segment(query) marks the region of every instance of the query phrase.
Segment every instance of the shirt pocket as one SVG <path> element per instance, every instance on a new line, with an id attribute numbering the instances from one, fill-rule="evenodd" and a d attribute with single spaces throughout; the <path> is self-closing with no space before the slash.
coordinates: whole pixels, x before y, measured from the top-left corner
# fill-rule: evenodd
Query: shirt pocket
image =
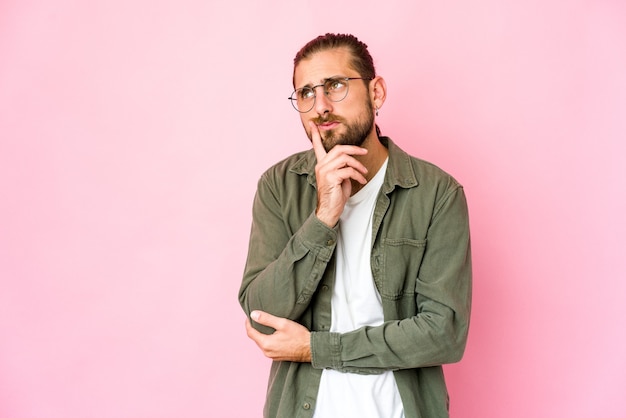
<path id="1" fill-rule="evenodd" d="M 379 288 L 380 293 L 383 298 L 395 300 L 407 296 L 415 295 L 417 279 L 425 250 L 427 241 L 407 238 L 386 238 L 382 240 L 383 260 L 383 267 L 382 282 Z"/>

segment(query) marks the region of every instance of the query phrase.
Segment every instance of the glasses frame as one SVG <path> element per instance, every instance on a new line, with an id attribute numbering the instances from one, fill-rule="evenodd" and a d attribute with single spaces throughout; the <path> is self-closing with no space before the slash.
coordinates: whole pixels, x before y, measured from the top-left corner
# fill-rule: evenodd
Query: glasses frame
<path id="1" fill-rule="evenodd" d="M 302 111 L 298 108 L 298 104 L 297 98 L 294 97 L 297 91 L 301 90 L 307 86 L 303 87 L 294 90 L 290 97 L 288 97 L 294 109 L 300 113 L 306 113 L 310 111 L 314 108 L 317 96 L 316 90 L 318 87 L 322 87 L 326 96 L 327 96 L 329 101 L 335 102 L 339 102 L 343 100 L 347 97 L 349 90 L 349 83 L 346 83 L 346 92 L 343 98 L 337 100 L 333 100 L 329 97 L 329 93 L 324 87 L 329 81 L 336 80 L 343 80 L 347 82 L 351 80 L 365 80 L 370 81 L 374 78 L 356 77 L 346 77 L 338 76 L 336 77 L 330 77 L 324 80 L 324 83 L 323 83 L 309 87 L 313 92 L 313 99 L 311 103 L 311 107 L 307 111 Z"/>

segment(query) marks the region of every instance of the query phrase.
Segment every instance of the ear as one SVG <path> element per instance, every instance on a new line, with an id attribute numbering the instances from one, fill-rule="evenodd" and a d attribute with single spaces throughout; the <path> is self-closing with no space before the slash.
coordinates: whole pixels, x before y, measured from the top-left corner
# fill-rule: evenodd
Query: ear
<path id="1" fill-rule="evenodd" d="M 383 78 L 378 76 L 370 81 L 370 96 L 372 103 L 376 109 L 380 109 L 385 102 L 387 89 L 386 84 Z"/>

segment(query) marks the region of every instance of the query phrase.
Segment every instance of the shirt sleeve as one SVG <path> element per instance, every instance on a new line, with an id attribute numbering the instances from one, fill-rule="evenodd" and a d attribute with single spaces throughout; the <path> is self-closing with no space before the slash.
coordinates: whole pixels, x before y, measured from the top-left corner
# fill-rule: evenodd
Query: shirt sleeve
<path id="1" fill-rule="evenodd" d="M 312 366 L 316 368 L 330 368 L 346 372 L 372 374 L 390 370 L 435 366 L 459 361 L 463 355 L 468 333 L 471 304 L 471 290 L 472 272 L 468 213 L 463 189 L 459 186 L 446 194 L 435 209 L 428 231 L 427 245 L 417 279 L 415 301 L 417 314 L 404 319 L 388 320 L 379 326 L 368 326 L 347 333 L 313 332 L 311 336 Z"/>
<path id="2" fill-rule="evenodd" d="M 239 302 L 248 316 L 252 310 L 263 310 L 276 316 L 297 320 L 310 303 L 335 249 L 337 236 L 337 230 L 328 227 L 318 219 L 312 210 L 310 215 L 299 226 L 297 230 L 292 231 L 290 226 L 285 220 L 285 211 L 290 210 L 284 206 L 290 202 L 281 202 L 273 182 L 264 175 L 259 182 L 253 205 L 253 216 L 247 261 L 239 294 Z M 271 333 L 273 329 L 254 323 L 252 324 L 259 330 L 266 333 Z"/>

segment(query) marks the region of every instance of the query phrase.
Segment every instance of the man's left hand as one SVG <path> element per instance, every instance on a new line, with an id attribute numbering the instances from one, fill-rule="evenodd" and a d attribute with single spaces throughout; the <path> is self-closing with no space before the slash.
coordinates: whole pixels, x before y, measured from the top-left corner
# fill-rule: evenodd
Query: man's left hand
<path id="1" fill-rule="evenodd" d="M 252 327 L 249 319 L 246 319 L 246 324 L 247 334 L 259 347 L 266 357 L 276 361 L 311 362 L 310 337 L 310 331 L 297 322 L 284 318 L 277 317 L 262 311 L 253 311 L 250 316 L 255 322 L 275 329 L 276 331 L 270 335 L 263 334 Z"/>

